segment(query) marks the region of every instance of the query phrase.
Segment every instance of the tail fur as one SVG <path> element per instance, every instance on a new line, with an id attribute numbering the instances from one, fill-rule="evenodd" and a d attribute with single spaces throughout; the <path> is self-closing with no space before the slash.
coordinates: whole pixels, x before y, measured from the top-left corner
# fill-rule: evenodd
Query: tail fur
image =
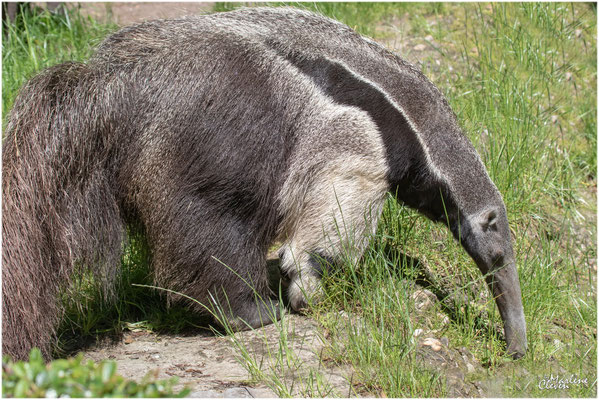
<path id="1" fill-rule="evenodd" d="M 88 267 L 101 276 L 108 293 L 117 273 L 125 232 L 110 162 L 114 149 L 106 93 L 92 76 L 93 72 L 83 63 L 67 63 L 50 68 L 32 79 L 21 91 L 9 116 L 3 145 L 2 264 L 2 348 L 4 353 L 19 359 L 26 358 L 32 346 L 39 346 L 47 359 L 50 355 L 54 334 L 61 311 L 57 298 L 59 290 L 68 286 L 70 277 L 76 266 Z"/>

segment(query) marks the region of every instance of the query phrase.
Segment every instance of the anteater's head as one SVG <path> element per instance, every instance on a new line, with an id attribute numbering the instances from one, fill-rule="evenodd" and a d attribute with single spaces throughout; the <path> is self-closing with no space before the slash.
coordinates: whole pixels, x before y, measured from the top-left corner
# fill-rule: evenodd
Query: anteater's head
<path id="1" fill-rule="evenodd" d="M 526 327 L 522 304 L 520 287 L 506 210 L 501 194 L 491 180 L 480 158 L 469 141 L 460 131 L 453 115 L 450 111 L 445 111 L 442 118 L 437 118 L 443 134 L 420 134 L 416 153 L 423 154 L 416 158 L 420 161 L 412 164 L 409 171 L 398 181 L 396 188 L 398 199 L 418 210 L 433 220 L 446 224 L 463 247 L 476 263 L 486 280 L 494 297 L 504 324 L 507 352 L 515 358 L 521 358 L 526 353 Z"/>
<path id="2" fill-rule="evenodd" d="M 408 204 L 413 206 L 433 220 L 447 225 L 455 237 L 476 263 L 486 280 L 496 301 L 504 326 L 508 354 L 517 359 L 524 355 L 527 347 L 525 322 L 521 297 L 521 293 L 509 226 L 505 206 L 499 193 L 485 173 L 474 187 L 481 191 L 477 196 L 486 191 L 487 201 L 477 207 L 463 207 L 456 199 L 464 191 L 459 189 L 447 190 L 442 183 L 440 187 L 433 185 L 428 195 L 421 193 L 405 197 L 398 191 L 398 198 Z M 411 202 L 415 198 L 419 198 L 419 201 Z M 463 195 L 460 200 L 464 200 Z"/>
<path id="3" fill-rule="evenodd" d="M 461 218 L 460 227 L 460 241 L 464 248 L 474 260 L 485 277 L 496 301 L 504 326 L 507 348 L 507 353 L 516 358 L 522 357 L 526 351 L 526 327 L 521 298 L 521 293 L 506 212 L 502 202 L 498 202 L 483 209 L 478 213 Z"/>

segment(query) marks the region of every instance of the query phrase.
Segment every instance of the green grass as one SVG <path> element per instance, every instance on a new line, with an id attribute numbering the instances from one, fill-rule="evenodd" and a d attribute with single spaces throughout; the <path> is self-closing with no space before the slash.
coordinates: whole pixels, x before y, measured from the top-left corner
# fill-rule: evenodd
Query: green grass
<path id="1" fill-rule="evenodd" d="M 25 8 L 25 12 L 19 14 L 16 21 L 5 25 L 2 43 L 2 84 L 3 117 L 10 110 L 18 89 L 32 76 L 44 68 L 66 61 L 82 61 L 90 56 L 94 47 L 109 33 L 117 29 L 116 25 L 110 24 L 100 24 L 91 18 L 84 18 L 78 12 L 69 13 L 65 15 L 48 13 L 33 9 Z"/>
<path id="2" fill-rule="evenodd" d="M 481 155 L 493 180 L 504 196 L 514 235 L 528 329 L 530 351 L 526 358 L 516 364 L 535 377 L 547 375 L 560 369 L 596 380 L 596 227 L 595 223 L 596 203 L 596 11 L 587 4 L 527 3 L 523 4 L 480 4 L 448 5 L 443 26 L 422 24 L 413 34 L 433 36 L 445 53 L 430 55 L 424 69 L 446 94 L 470 138 Z M 530 384 L 525 392 L 519 392 L 517 387 L 505 388 L 507 395 L 594 395 L 597 386 L 586 390 L 580 387 L 564 392 L 540 391 Z M 437 230 L 424 220 L 424 227 L 417 230 L 410 240 L 416 241 L 414 255 L 438 258 L 425 248 L 426 239 Z M 447 243 L 439 265 L 452 265 L 451 259 L 472 265 L 457 246 Z M 449 275 L 464 275 L 467 281 L 477 274 L 473 267 L 471 272 L 449 271 Z M 436 58 L 441 61 L 441 68 L 434 68 Z M 473 341 L 465 340 L 466 345 L 477 347 Z M 563 345 L 553 344 L 557 338 Z M 485 356 L 483 347 L 478 353 Z"/>
<path id="3" fill-rule="evenodd" d="M 327 348 L 322 361 L 346 366 L 354 370 L 351 393 L 405 397 L 435 397 L 453 395 L 442 367 L 427 364 L 413 331 L 420 329 L 437 338 L 446 336 L 452 350 L 464 347 L 477 359 L 475 372 L 465 372 L 465 383 L 480 382 L 487 396 L 550 397 L 595 397 L 597 348 L 596 235 L 596 9 L 585 3 L 468 3 L 462 4 L 408 3 L 276 3 L 305 7 L 337 18 L 364 34 L 392 44 L 395 30 L 381 29 L 382 24 L 402 27 L 400 34 L 408 50 L 421 43 L 427 44 L 425 51 L 407 53 L 445 94 L 505 200 L 514 237 L 528 331 L 529 351 L 525 358 L 515 362 L 502 356 L 505 345 L 497 331 L 502 322 L 477 268 L 447 230 L 388 198 L 376 235 L 358 266 L 348 262 L 325 279 L 326 299 L 311 309 L 310 316 L 318 322 Z M 177 329 L 202 324 L 179 308 L 166 308 L 162 295 L 131 283 L 151 284 L 148 274 L 149 255 L 141 237 L 134 235 L 123 259 L 121 283 L 115 300 L 103 299 L 86 276 L 77 279 L 77 298 L 70 294 L 62 336 L 66 344 L 75 336 L 93 337 L 106 332 L 118 332 L 131 324 L 140 324 L 151 330 L 161 330 L 178 321 Z M 3 43 L 3 110 L 5 116 L 20 85 L 41 68 L 61 61 L 86 59 L 93 45 L 114 28 L 72 14 L 69 18 L 33 13 L 9 28 Z M 278 339 L 272 342 L 268 367 L 238 335 L 230 335 L 252 379 L 266 383 L 280 395 L 346 396 L 330 388 L 322 371 L 303 365 L 288 343 L 293 330 L 285 318 L 277 325 Z M 453 300 L 434 304 L 427 314 L 418 312 L 412 295 L 425 267 L 434 278 L 429 290 Z M 573 385 L 567 390 L 541 390 L 537 384 L 548 375 L 587 378 L 587 385 Z M 298 370 L 307 371 L 308 380 L 292 382 L 286 379 Z M 216 3 L 217 10 L 236 8 L 240 3 Z"/>

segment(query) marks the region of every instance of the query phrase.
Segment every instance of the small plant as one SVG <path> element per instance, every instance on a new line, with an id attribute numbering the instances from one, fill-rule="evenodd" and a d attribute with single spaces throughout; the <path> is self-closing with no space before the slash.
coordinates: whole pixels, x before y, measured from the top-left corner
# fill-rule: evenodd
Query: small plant
<path id="1" fill-rule="evenodd" d="M 92 360 L 85 362 L 81 354 L 74 358 L 64 359 L 58 359 L 46 364 L 38 348 L 33 348 L 28 362 L 20 361 L 14 362 L 7 356 L 3 357 L 2 374 L 2 387 L 3 397 L 156 397 L 184 397 L 191 391 L 186 388 L 178 392 L 173 390 L 173 385 L 177 382 L 176 377 L 168 380 L 155 380 L 155 374 L 149 372 L 140 383 L 126 379 L 116 373 L 116 363 L 112 361 L 104 361 L 96 365 Z"/>

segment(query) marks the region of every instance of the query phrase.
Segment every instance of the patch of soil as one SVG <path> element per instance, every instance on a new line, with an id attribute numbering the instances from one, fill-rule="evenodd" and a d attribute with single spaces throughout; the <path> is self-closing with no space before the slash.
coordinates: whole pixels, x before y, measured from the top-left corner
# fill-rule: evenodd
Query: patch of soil
<path id="1" fill-rule="evenodd" d="M 253 384 L 251 377 L 243 366 L 239 350 L 233 343 L 232 337 L 220 337 L 207 333 L 194 336 L 160 335 L 147 332 L 133 332 L 125 335 L 119 343 L 99 344 L 84 354 L 86 358 L 97 362 L 107 359 L 116 361 L 118 366 L 117 372 L 126 378 L 139 380 L 150 371 L 159 379 L 167 379 L 173 376 L 179 377 L 178 389 L 186 385 L 192 389 L 191 397 L 277 397 L 276 393 L 263 384 Z M 346 396 L 350 394 L 350 372 L 347 368 L 323 365 L 320 359 L 323 346 L 315 323 L 306 317 L 298 315 L 286 315 L 285 320 L 287 337 L 280 342 L 280 332 L 274 324 L 257 330 L 238 333 L 235 338 L 243 344 L 262 372 L 280 368 L 282 374 L 278 377 L 287 383 L 287 387 L 292 387 L 291 383 L 299 377 L 303 379 L 308 376 L 310 368 L 320 369 L 324 376 L 326 383 L 337 396 Z M 280 343 L 285 343 L 294 365 L 281 368 L 275 365 Z M 295 396 L 302 396 L 307 394 L 301 384 L 296 384 L 290 393 Z"/>
<path id="2" fill-rule="evenodd" d="M 105 21 L 109 20 L 116 23 L 121 26 L 125 26 L 145 21 L 156 19 L 163 19 L 180 17 L 185 15 L 204 14 L 212 11 L 214 3 L 210 2 L 109 2 L 82 2 L 76 3 L 84 17 L 88 15 L 100 21 Z"/>

